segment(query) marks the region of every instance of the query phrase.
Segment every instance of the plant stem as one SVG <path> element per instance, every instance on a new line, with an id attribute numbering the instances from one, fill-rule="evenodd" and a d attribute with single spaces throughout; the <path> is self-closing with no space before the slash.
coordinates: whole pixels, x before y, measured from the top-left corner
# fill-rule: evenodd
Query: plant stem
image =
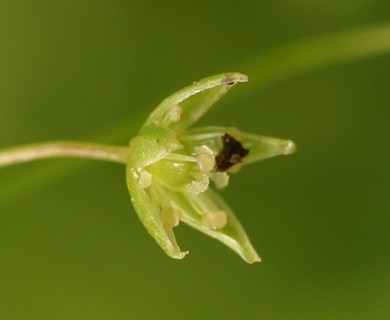
<path id="1" fill-rule="evenodd" d="M 53 141 L 42 143 L 32 144 L 6 149 L 0 152 L 0 168 L 20 163 L 49 158 L 62 157 L 73 157 L 90 159 L 114 162 L 126 164 L 128 160 L 129 154 L 128 147 L 114 146 L 71 141 Z"/>

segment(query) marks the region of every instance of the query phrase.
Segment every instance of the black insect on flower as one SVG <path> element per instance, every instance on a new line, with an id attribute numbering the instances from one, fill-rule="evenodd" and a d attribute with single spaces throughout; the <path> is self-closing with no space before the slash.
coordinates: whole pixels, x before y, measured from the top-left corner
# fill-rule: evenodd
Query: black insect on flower
<path id="1" fill-rule="evenodd" d="M 249 154 L 249 150 L 246 149 L 242 146 L 241 142 L 237 140 L 232 136 L 227 133 L 225 133 L 222 137 L 223 148 L 221 150 L 215 158 L 216 164 L 216 170 L 221 172 L 225 172 L 235 165 L 241 164 L 243 162 L 243 158 Z"/>

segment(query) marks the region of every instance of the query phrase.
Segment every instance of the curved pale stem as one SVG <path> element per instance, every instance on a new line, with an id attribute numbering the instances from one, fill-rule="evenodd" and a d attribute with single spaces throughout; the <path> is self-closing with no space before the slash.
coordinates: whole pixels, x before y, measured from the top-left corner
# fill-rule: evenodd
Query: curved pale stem
<path id="1" fill-rule="evenodd" d="M 128 156 L 129 152 L 128 147 L 111 146 L 80 142 L 66 141 L 55 141 L 51 142 L 32 144 L 21 146 L 0 151 L 0 168 L 3 167 L 25 162 L 48 158 L 61 157 L 73 157 L 90 159 L 114 162 L 126 164 L 128 160 Z"/>

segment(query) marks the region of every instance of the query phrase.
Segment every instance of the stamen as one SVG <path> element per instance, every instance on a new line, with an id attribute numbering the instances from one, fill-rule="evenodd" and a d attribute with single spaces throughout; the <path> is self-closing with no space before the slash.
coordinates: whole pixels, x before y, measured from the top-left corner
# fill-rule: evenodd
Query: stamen
<path id="1" fill-rule="evenodd" d="M 161 211 L 160 213 L 160 217 L 165 229 L 168 230 L 173 228 L 174 227 L 178 226 L 182 214 L 181 210 L 172 208 L 173 207 L 164 207 Z"/>
<path id="2" fill-rule="evenodd" d="M 202 223 L 206 226 L 213 229 L 221 229 L 226 226 L 227 222 L 227 215 L 224 211 L 220 210 L 219 210 L 215 212 L 205 213 L 202 217 Z"/>
<path id="3" fill-rule="evenodd" d="M 166 159 L 175 161 L 186 162 L 196 162 L 196 159 L 192 156 L 188 156 L 180 154 L 173 153 L 169 153 L 165 158 Z"/>
<path id="4" fill-rule="evenodd" d="M 198 177 L 197 178 L 197 179 L 191 182 L 186 185 L 186 190 L 188 194 L 192 196 L 197 195 L 207 190 L 209 186 L 210 181 L 208 177 L 206 175 L 202 175 Z"/>
<path id="5" fill-rule="evenodd" d="M 211 175 L 212 182 L 213 181 L 215 185 L 215 186 L 217 189 L 221 189 L 227 186 L 229 181 L 229 177 L 227 173 L 225 172 L 217 172 Z"/>
<path id="6" fill-rule="evenodd" d="M 197 166 L 199 171 L 203 173 L 206 173 L 212 171 L 215 166 L 215 159 L 212 155 L 204 154 L 198 154 L 196 158 L 197 162 Z"/>
<path id="7" fill-rule="evenodd" d="M 149 187 L 151 185 L 152 181 L 152 174 L 151 174 L 145 170 L 142 170 L 140 173 L 140 175 L 138 181 L 140 187 L 144 189 Z"/>
<path id="8" fill-rule="evenodd" d="M 171 111 L 169 117 L 170 115 L 170 120 L 173 122 L 178 122 L 180 120 L 182 112 L 183 111 L 181 106 L 177 105 Z"/>
<path id="9" fill-rule="evenodd" d="M 195 148 L 195 154 L 201 154 L 214 155 L 214 153 L 208 146 L 204 145 L 200 146 L 199 146 Z"/>
<path id="10" fill-rule="evenodd" d="M 206 173 L 212 171 L 215 166 L 215 160 L 214 153 L 209 147 L 205 146 L 200 146 L 195 148 L 196 159 L 198 170 L 203 173 Z"/>

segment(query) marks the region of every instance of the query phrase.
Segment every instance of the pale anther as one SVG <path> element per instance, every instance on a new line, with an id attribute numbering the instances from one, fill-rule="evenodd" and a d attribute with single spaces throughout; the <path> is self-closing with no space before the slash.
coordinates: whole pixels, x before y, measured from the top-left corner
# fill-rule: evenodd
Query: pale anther
<path id="1" fill-rule="evenodd" d="M 214 152 L 207 146 L 203 145 L 201 146 L 199 146 L 195 148 L 195 154 L 199 155 L 200 154 L 205 154 L 209 155 L 214 156 Z"/>
<path id="2" fill-rule="evenodd" d="M 225 172 L 215 172 L 211 177 L 214 183 L 216 188 L 221 189 L 227 186 L 229 181 L 229 177 L 227 173 Z"/>
<path id="3" fill-rule="evenodd" d="M 161 210 L 160 215 L 161 220 L 163 224 L 166 229 L 171 229 L 179 224 L 181 214 L 181 210 L 175 209 L 171 207 L 166 207 Z"/>
<path id="4" fill-rule="evenodd" d="M 174 107 L 173 108 L 170 113 L 170 120 L 173 122 L 178 122 L 180 120 L 182 112 L 182 107 L 178 105 Z"/>
<path id="5" fill-rule="evenodd" d="M 145 170 L 142 170 L 140 173 L 139 179 L 138 182 L 140 187 L 143 188 L 147 188 L 151 185 L 152 181 L 152 174 L 151 174 Z"/>
<path id="6" fill-rule="evenodd" d="M 227 222 L 227 215 L 224 211 L 220 210 L 218 210 L 218 211 L 206 213 L 202 215 L 202 223 L 206 226 L 213 229 L 220 229 L 226 226 Z"/>
<path id="7" fill-rule="evenodd" d="M 210 172 L 215 166 L 215 158 L 214 153 L 209 147 L 202 145 L 204 146 L 199 146 L 195 148 L 196 160 L 199 172 L 205 173 Z"/>
<path id="8" fill-rule="evenodd" d="M 186 190 L 189 195 L 194 196 L 199 194 L 202 193 L 208 189 L 210 181 L 208 177 L 206 175 L 202 175 L 195 180 L 191 182 L 186 185 Z"/>
<path id="9" fill-rule="evenodd" d="M 206 173 L 211 171 L 215 166 L 215 159 L 212 155 L 204 154 L 200 154 L 196 156 L 198 170 L 203 173 Z"/>

